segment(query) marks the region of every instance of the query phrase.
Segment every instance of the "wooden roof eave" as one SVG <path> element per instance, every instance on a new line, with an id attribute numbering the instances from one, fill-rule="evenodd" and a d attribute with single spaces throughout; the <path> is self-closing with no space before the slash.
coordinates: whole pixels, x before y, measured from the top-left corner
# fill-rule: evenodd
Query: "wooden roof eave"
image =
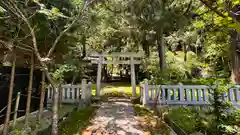
<path id="1" fill-rule="evenodd" d="M 15 52 L 16 52 L 17 59 L 16 66 L 19 67 L 24 67 L 28 68 L 29 66 L 30 61 L 30 57 L 32 50 L 24 48 L 20 46 L 16 46 Z M 11 56 L 10 57 L 11 48 L 8 48 L 7 46 L 0 43 L 0 59 L 1 63 L 4 63 L 4 61 L 6 62 L 10 62 Z M 36 58 L 35 63 L 35 68 L 40 69 L 40 64 Z M 9 58 L 4 58 L 4 57 L 8 57 Z M 6 61 L 3 59 L 7 59 Z M 5 56 L 8 55 L 10 56 Z"/>

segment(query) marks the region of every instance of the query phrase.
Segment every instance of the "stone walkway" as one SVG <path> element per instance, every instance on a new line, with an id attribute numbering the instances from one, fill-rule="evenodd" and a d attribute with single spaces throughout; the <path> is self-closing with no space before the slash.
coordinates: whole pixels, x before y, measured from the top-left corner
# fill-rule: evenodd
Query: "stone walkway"
<path id="1" fill-rule="evenodd" d="M 130 103 L 129 99 L 122 99 L 117 98 L 113 99 L 109 99 L 110 102 L 104 102 L 100 104 L 100 108 L 96 111 L 96 115 L 95 116 L 91 121 L 91 125 L 86 128 L 84 132 L 83 130 L 83 135 L 149 135 L 151 134 L 146 132 L 146 131 L 140 123 L 139 121 L 139 117 L 135 116 L 134 110 L 131 103 Z M 144 123 L 147 124 L 149 123 Z"/>

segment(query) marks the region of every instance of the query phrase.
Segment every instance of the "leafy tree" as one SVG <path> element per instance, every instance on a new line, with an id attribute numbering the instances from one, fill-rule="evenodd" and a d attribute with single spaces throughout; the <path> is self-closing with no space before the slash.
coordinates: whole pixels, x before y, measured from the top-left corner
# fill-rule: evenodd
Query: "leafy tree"
<path id="1" fill-rule="evenodd" d="M 37 56 L 38 61 L 42 67 L 47 79 L 51 83 L 54 88 L 53 118 L 52 129 L 52 134 L 56 135 L 58 132 L 57 126 L 58 122 L 57 108 L 58 100 L 58 93 L 59 95 L 58 87 L 56 82 L 50 74 L 48 65 L 52 58 L 51 57 L 55 50 L 58 44 L 65 46 L 64 38 L 68 31 L 69 33 L 74 25 L 83 22 L 79 22 L 83 19 L 85 11 L 88 7 L 94 1 L 74 1 L 73 3 L 66 1 L 66 3 L 56 3 L 53 5 L 54 1 L 49 2 L 45 3 L 41 3 L 38 1 L 25 1 L 21 0 L 17 1 L 10 1 L 4 0 L 0 2 L 1 10 L 2 8 L 4 12 L 3 17 L 4 17 L 3 22 L 5 25 L 10 27 L 11 31 L 5 29 L 7 33 L 3 32 L 5 39 L 14 41 L 15 37 L 22 37 L 17 34 L 21 33 L 25 39 L 20 41 L 24 42 L 25 48 L 27 47 L 34 51 L 36 58 Z M 19 41 L 15 43 L 15 46 L 19 47 Z M 4 134 L 7 134 L 7 130 L 5 127 Z M 47 44 L 47 46 L 42 46 L 42 44 Z M 68 7 L 72 5 L 72 8 Z M 60 6 L 58 8 L 54 6 Z M 63 6 L 69 6 L 66 8 Z M 49 34 L 45 33 L 48 32 Z M 19 32 L 16 31 L 19 30 Z"/>

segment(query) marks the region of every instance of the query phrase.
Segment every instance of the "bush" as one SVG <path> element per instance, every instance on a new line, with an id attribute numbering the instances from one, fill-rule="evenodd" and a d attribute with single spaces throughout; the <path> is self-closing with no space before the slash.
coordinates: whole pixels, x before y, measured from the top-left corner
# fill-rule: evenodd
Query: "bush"
<path id="1" fill-rule="evenodd" d="M 176 108 L 169 111 L 168 117 L 173 120 L 176 124 L 186 132 L 189 134 L 200 132 L 207 135 L 233 135 L 240 131 L 239 119 L 240 115 L 239 116 L 240 109 L 235 111 L 231 113 L 223 119 L 222 120 L 220 124 L 216 119 L 217 117 L 209 113 L 209 111 L 204 110 L 200 110 L 193 107 L 182 107 L 180 108 Z"/>

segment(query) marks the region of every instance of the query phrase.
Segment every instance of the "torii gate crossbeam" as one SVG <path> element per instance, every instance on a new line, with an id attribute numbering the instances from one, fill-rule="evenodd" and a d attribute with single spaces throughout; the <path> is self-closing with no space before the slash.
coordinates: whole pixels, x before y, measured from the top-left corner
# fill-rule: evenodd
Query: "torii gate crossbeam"
<path id="1" fill-rule="evenodd" d="M 132 92 L 132 96 L 135 97 L 136 97 L 136 85 L 135 68 L 135 64 L 141 64 L 141 62 L 140 60 L 136 60 L 133 58 L 140 58 L 144 56 L 144 53 L 128 52 L 113 52 L 111 53 L 92 53 L 89 55 L 93 57 L 97 57 L 100 59 L 96 60 L 92 60 L 91 63 L 98 64 L 97 77 L 97 79 L 96 84 L 97 82 L 96 91 L 96 95 L 95 93 L 96 98 L 100 98 L 101 82 L 102 63 L 103 64 L 126 64 L 131 65 L 131 78 Z M 116 59 L 120 57 L 127 57 L 131 59 L 129 60 L 118 60 Z M 104 58 L 106 57 L 111 57 L 114 59 L 110 60 L 106 60 Z"/>

